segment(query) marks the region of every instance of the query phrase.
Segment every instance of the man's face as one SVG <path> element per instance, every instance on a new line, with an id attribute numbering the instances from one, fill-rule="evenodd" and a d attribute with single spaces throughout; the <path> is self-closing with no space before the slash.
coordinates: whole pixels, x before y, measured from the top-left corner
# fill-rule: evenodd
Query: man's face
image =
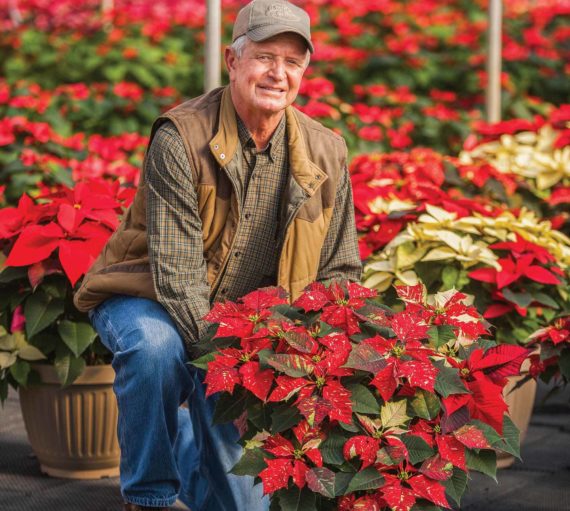
<path id="1" fill-rule="evenodd" d="M 259 43 L 248 40 L 243 49 L 242 55 L 239 59 L 231 49 L 226 52 L 226 62 L 229 72 L 233 101 L 239 111 L 257 118 L 261 115 L 269 118 L 281 112 L 294 101 L 297 95 L 306 64 L 307 49 L 301 37 L 291 33 L 284 33 Z"/>

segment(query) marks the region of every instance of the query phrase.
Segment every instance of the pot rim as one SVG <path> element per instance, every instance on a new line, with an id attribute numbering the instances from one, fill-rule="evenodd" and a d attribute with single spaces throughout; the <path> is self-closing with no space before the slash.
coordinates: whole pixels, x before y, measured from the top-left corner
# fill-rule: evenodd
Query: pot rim
<path id="1" fill-rule="evenodd" d="M 73 385 L 113 384 L 115 377 L 115 373 L 111 364 L 104 364 L 102 365 L 86 366 L 81 374 L 72 384 Z M 49 384 L 62 385 L 52 364 L 32 363 L 31 368 L 37 372 L 40 376 L 42 383 Z"/>

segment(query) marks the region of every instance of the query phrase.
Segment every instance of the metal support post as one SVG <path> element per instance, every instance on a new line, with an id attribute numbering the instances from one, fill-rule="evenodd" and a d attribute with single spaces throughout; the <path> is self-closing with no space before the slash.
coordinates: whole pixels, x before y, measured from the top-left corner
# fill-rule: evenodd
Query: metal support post
<path id="1" fill-rule="evenodd" d="M 487 122 L 492 123 L 501 121 L 501 78 L 502 56 L 502 0 L 489 0 L 489 24 L 488 37 L 487 60 L 487 75 L 488 79 L 486 95 L 486 108 Z"/>
<path id="2" fill-rule="evenodd" d="M 207 0 L 206 29 L 205 54 L 205 64 L 204 91 L 207 92 L 221 85 L 221 0 Z"/>

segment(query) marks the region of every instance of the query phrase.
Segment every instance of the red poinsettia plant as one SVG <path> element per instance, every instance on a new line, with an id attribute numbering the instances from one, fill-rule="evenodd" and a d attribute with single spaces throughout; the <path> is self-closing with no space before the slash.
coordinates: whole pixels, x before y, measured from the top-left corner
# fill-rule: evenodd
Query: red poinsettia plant
<path id="1" fill-rule="evenodd" d="M 235 421 L 242 435 L 243 456 L 233 469 L 234 474 L 255 476 L 263 485 L 264 494 L 271 494 L 272 509 L 406 511 L 428 505 L 432 509 L 450 508 L 464 494 L 470 469 L 495 477 L 497 450 L 519 455 L 517 430 L 507 414 L 502 392 L 508 376 L 517 374 L 529 350 L 519 346 L 498 345 L 479 336 L 487 333 L 485 323 L 464 294 L 453 290 L 428 296 L 424 285 L 398 286 L 396 292 L 405 305 L 396 312 L 378 303 L 376 292 L 355 283 L 333 281 L 328 287 L 321 283 L 311 284 L 291 306 L 281 288 L 259 289 L 236 302 L 216 303 L 206 319 L 215 324 L 213 335 L 201 347 L 212 351 L 193 363 L 206 370 L 207 396 L 220 392 L 214 419 L 219 422 Z"/>
<path id="2" fill-rule="evenodd" d="M 0 209 L 0 345 L 0 400 L 5 399 L 9 384 L 15 386 L 28 384 L 31 369 L 30 362 L 43 361 L 53 363 L 62 384 L 70 384 L 79 376 L 86 364 L 100 363 L 108 356 L 85 315 L 75 309 L 72 302 L 72 291 L 79 278 L 87 271 L 118 224 L 120 214 L 132 199 L 132 191 L 102 180 L 92 180 L 79 183 L 73 188 L 61 187 L 51 190 L 46 188 L 35 200 L 23 194 L 17 206 Z"/>
<path id="3" fill-rule="evenodd" d="M 566 315 L 554 320 L 552 324 L 544 328 L 538 330 L 530 337 L 530 346 L 536 347 L 538 352 L 533 354 L 530 358 L 531 363 L 529 370 L 530 376 L 537 378 L 539 377 L 548 382 L 552 379 L 559 383 L 566 384 L 570 381 L 570 316 Z"/>

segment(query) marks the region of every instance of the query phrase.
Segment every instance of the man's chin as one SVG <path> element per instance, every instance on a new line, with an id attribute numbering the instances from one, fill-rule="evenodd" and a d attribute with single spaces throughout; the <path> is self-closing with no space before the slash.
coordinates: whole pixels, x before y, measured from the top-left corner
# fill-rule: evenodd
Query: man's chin
<path id="1" fill-rule="evenodd" d="M 269 102 L 259 102 L 257 106 L 258 111 L 265 114 L 269 116 L 277 114 L 281 112 L 289 105 L 284 101 L 273 101 Z"/>

